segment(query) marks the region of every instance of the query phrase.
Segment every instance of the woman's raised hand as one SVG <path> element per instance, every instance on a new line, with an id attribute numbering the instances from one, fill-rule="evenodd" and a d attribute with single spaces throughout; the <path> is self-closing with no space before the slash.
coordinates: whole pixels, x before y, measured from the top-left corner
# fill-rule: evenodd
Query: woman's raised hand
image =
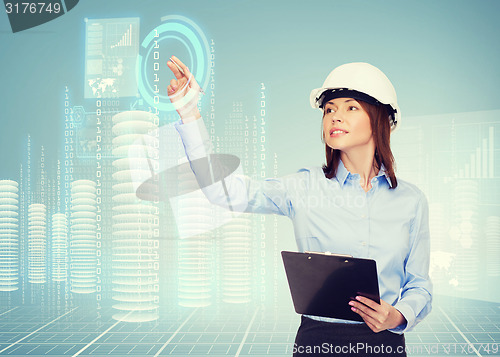
<path id="1" fill-rule="evenodd" d="M 172 79 L 167 89 L 170 100 L 176 109 L 184 123 L 196 120 L 201 117 L 200 113 L 197 106 L 199 95 L 201 91 L 200 87 L 186 65 L 181 62 L 177 57 L 172 56 L 167 63 L 167 65 L 174 75 L 176 79 Z"/>

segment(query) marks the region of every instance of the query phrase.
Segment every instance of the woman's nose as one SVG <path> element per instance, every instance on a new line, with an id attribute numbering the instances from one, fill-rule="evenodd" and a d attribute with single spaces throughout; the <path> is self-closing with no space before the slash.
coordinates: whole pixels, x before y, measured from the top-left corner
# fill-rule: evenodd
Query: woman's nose
<path id="1" fill-rule="evenodd" d="M 341 116 L 338 112 L 335 112 L 332 117 L 332 122 L 342 122 L 343 120 Z"/>

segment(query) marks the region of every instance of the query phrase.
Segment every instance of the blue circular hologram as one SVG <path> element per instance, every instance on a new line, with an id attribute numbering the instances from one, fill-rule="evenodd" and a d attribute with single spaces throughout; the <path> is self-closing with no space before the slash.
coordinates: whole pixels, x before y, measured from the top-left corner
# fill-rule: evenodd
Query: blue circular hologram
<path id="1" fill-rule="evenodd" d="M 136 68 L 137 83 L 139 92 L 143 98 L 151 107 L 155 107 L 160 111 L 174 111 L 175 109 L 167 95 L 155 94 L 153 89 L 146 77 L 146 69 L 145 64 L 153 49 L 154 40 L 158 42 L 163 39 L 172 38 L 181 42 L 186 48 L 189 54 L 191 62 L 194 67 L 189 69 L 202 89 L 206 89 L 208 82 L 209 48 L 207 39 L 201 29 L 192 21 L 184 16 L 175 15 L 161 17 L 162 23 L 150 32 L 143 41 L 138 56 Z M 155 104 L 154 99 L 155 95 L 159 97 L 159 102 Z M 184 39 L 187 39 L 187 43 Z"/>

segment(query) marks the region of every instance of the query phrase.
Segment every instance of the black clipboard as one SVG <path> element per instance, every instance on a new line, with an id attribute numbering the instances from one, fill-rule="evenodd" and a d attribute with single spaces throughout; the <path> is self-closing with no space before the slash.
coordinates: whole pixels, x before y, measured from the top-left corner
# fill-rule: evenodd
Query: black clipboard
<path id="1" fill-rule="evenodd" d="M 319 316 L 358 321 L 363 321 L 360 315 L 351 311 L 351 306 L 347 304 L 358 295 L 367 297 L 380 304 L 380 300 L 376 264 L 375 260 L 359 258 L 343 255 L 309 252 L 303 253 L 299 252 L 281 251 L 282 256 L 295 310 L 299 314 Z"/>

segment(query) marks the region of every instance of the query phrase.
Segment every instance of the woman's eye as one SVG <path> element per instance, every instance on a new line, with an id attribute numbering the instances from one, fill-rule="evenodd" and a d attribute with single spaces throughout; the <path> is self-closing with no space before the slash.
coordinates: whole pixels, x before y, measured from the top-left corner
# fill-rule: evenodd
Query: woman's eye
<path id="1" fill-rule="evenodd" d="M 326 114 L 331 113 L 334 111 L 330 108 L 327 108 L 325 111 Z"/>
<path id="2" fill-rule="evenodd" d="M 351 110 L 358 110 L 358 108 L 354 106 L 350 106 L 349 109 L 349 110 L 353 111 Z"/>

